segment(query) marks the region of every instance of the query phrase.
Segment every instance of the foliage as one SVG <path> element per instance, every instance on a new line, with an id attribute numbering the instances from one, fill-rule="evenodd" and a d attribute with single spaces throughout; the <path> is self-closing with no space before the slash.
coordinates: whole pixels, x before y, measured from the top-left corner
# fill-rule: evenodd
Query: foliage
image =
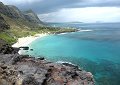
<path id="1" fill-rule="evenodd" d="M 10 25 L 10 29 L 5 30 L 1 32 L 0 33 L 0 39 L 1 39 L 10 44 L 15 43 L 18 38 L 23 37 L 30 36 L 30 35 L 32 36 L 36 34 L 43 33 L 50 33 L 54 34 L 56 33 L 71 32 L 76 31 L 76 29 L 67 28 L 53 27 L 45 26 L 41 25 L 37 25 L 33 23 L 31 23 L 22 19 L 13 19 L 6 16 L 2 14 L 1 14 L 4 19 L 5 19 L 6 23 Z"/>
<path id="2" fill-rule="evenodd" d="M 16 39 L 9 34 L 10 33 L 4 32 L 0 32 L 0 39 L 1 39 L 10 44 L 14 43 L 15 41 L 16 43 Z"/>

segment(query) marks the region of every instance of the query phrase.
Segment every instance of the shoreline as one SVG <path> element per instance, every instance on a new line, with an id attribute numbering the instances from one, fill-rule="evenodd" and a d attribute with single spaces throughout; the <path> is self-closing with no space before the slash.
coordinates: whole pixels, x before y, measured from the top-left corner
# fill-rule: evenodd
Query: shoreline
<path id="1" fill-rule="evenodd" d="M 23 47 L 21 48 L 25 47 L 24 48 L 28 47 L 29 49 L 29 44 L 36 40 L 36 39 L 46 37 L 44 36 L 52 35 L 53 34 L 53 35 L 67 33 L 71 33 L 69 32 L 58 32 L 60 33 L 47 33 L 35 34 L 36 35 L 32 36 L 31 35 L 26 37 L 18 38 L 17 42 L 12 45 L 13 48 L 18 48 Z M 22 50 L 24 49 L 20 50 L 19 49 L 18 54 L 22 55 L 26 55 L 26 52 L 28 52 L 28 50 Z M 75 30 L 74 32 L 76 32 Z"/>
<path id="2" fill-rule="evenodd" d="M 19 38 L 18 38 L 17 42 L 12 45 L 12 47 L 18 48 L 21 47 L 26 47 L 31 43 L 37 39 L 40 38 L 50 35 L 50 33 L 42 33 L 40 34 L 35 34 L 34 36 L 30 36 Z M 52 33 L 55 34 L 60 35 L 70 33 L 74 33 L 72 32 L 61 32 L 59 33 Z M 88 32 L 93 30 L 83 30 L 79 29 L 79 30 L 73 32 Z"/>
<path id="3" fill-rule="evenodd" d="M 31 43 L 37 39 L 40 38 L 50 35 L 50 33 L 42 33 L 40 34 L 35 34 L 34 36 L 30 36 L 19 38 L 18 38 L 17 42 L 12 45 L 12 47 L 17 48 L 22 47 L 26 47 Z M 53 33 L 53 35 L 58 34 L 64 34 L 62 33 L 66 34 L 64 33 L 70 33 L 68 32 L 63 32 L 59 33 Z M 75 32 L 76 32 L 76 31 L 75 30 Z"/>
<path id="4" fill-rule="evenodd" d="M 24 47 L 25 45 L 25 47 L 29 45 L 31 43 L 37 39 L 40 38 L 50 35 L 51 34 L 45 33 L 41 33 L 43 34 L 35 34 L 34 36 L 30 36 L 19 38 L 18 38 L 17 42 L 12 45 L 12 47 L 19 48 L 20 47 Z"/>
<path id="5" fill-rule="evenodd" d="M 27 84 L 36 85 L 58 85 L 56 84 L 62 85 L 66 84 L 67 85 L 82 85 L 80 84 L 89 85 L 95 85 L 95 82 L 94 77 L 91 72 L 88 72 L 80 68 L 77 67 L 79 66 L 72 65 L 68 63 L 57 63 L 51 62 L 47 60 L 42 57 L 38 58 L 36 58 L 33 56 L 29 57 L 28 55 L 19 55 L 17 51 L 20 50 L 15 48 L 8 46 L 10 45 L 4 45 L 2 51 L 0 53 L 0 71 L 1 69 L 0 76 L 1 76 L 0 81 L 0 85 L 4 85 L 8 84 L 13 85 L 15 82 L 15 85 L 24 85 L 22 84 L 29 85 Z"/>

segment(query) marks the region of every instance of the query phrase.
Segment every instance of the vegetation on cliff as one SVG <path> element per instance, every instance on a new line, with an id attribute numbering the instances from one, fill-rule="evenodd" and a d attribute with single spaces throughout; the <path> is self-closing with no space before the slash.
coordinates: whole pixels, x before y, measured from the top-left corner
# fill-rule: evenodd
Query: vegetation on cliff
<path id="1" fill-rule="evenodd" d="M 6 42 L 7 43 L 11 44 L 15 43 L 17 39 L 21 37 L 25 37 L 30 35 L 34 35 L 38 33 L 57 33 L 68 32 L 77 31 L 74 29 L 58 28 L 53 27 L 49 27 L 38 18 L 37 14 L 36 14 L 31 10 L 29 10 L 24 12 L 20 11 L 17 7 L 10 5 L 4 5 L 1 1 L 0 4 L 0 41 L 1 39 L 0 45 L 1 45 Z"/>

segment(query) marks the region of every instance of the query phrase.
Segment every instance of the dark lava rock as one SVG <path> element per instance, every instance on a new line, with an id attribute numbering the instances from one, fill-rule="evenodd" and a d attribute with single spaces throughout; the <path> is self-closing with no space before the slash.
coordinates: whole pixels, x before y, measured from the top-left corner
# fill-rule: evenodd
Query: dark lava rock
<path id="1" fill-rule="evenodd" d="M 49 62 L 43 58 L 41 59 L 35 59 L 37 58 L 17 54 L 0 54 L 0 85 L 94 85 L 94 81 L 93 76 L 90 72 L 85 72 L 87 71 L 77 69 L 72 66 L 67 64 L 65 65 L 62 64 Z M 5 45 L 5 49 L 9 49 L 12 47 L 6 46 Z M 8 50 L 7 53 L 13 53 L 12 50 Z M 9 48 L 6 48 L 7 47 Z"/>
<path id="2" fill-rule="evenodd" d="M 24 79 L 22 83 L 22 85 L 39 85 L 39 84 L 32 75 L 27 75 Z"/>
<path id="3" fill-rule="evenodd" d="M 80 70 L 78 66 L 68 63 L 62 63 L 63 65 L 75 68 L 75 69 L 79 69 Z"/>
<path id="4" fill-rule="evenodd" d="M 9 45 L 10 44 L 7 44 L 3 45 L 0 49 L 0 53 L 5 54 L 14 54 L 18 52 L 20 50 L 18 48 L 14 48 Z"/>
<path id="5" fill-rule="evenodd" d="M 79 75 L 75 72 L 71 74 L 72 79 L 73 78 L 75 78 Z"/>
<path id="6" fill-rule="evenodd" d="M 29 50 L 29 47 L 25 46 L 27 47 L 18 47 L 21 49 L 22 48 L 24 50 Z"/>
<path id="7" fill-rule="evenodd" d="M 37 59 L 41 60 L 44 60 L 46 58 L 43 57 L 41 57 Z"/>
<path id="8" fill-rule="evenodd" d="M 2 69 L 6 69 L 8 67 L 6 66 L 1 66 Z"/>
<path id="9" fill-rule="evenodd" d="M 16 64 L 17 62 L 21 60 L 21 57 L 17 55 L 18 56 L 13 57 L 11 61 L 12 65 Z"/>
<path id="10" fill-rule="evenodd" d="M 33 51 L 33 49 L 30 49 L 30 51 Z"/>

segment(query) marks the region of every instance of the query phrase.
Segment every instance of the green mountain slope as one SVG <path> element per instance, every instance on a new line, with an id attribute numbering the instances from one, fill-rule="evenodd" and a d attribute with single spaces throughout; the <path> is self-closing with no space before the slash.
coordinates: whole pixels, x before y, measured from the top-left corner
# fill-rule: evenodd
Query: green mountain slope
<path id="1" fill-rule="evenodd" d="M 35 35 L 37 33 L 55 33 L 68 32 L 72 32 L 77 30 L 74 29 L 63 29 L 59 28 L 51 27 L 46 26 L 38 17 L 37 14 L 36 14 L 31 10 L 26 11 L 24 12 L 20 11 L 17 7 L 10 5 L 4 5 L 1 1 L 0 3 L 0 47 L 3 44 L 7 43 L 11 44 L 15 43 L 17 39 L 21 37 L 25 37 L 29 35 Z"/>

